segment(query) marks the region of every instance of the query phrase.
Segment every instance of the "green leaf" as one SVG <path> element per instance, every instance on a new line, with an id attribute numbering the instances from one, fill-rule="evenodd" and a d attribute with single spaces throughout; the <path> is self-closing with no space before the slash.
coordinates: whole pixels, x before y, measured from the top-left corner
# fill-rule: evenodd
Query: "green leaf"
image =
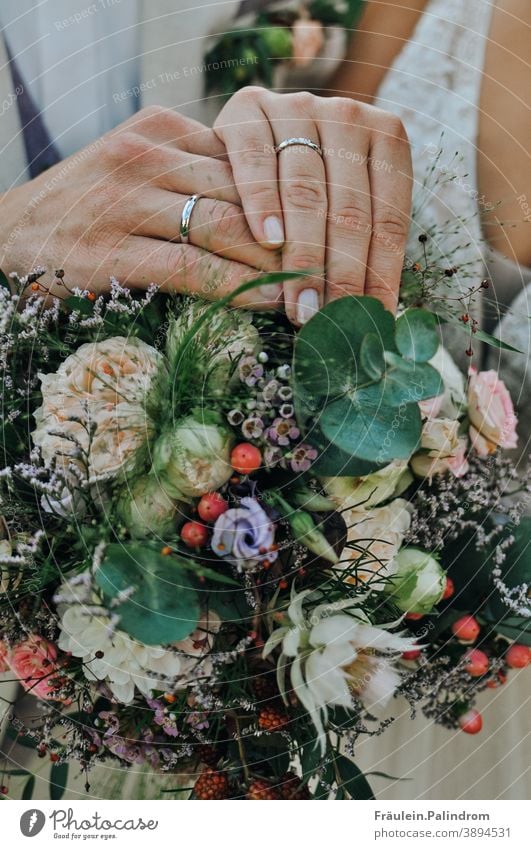
<path id="1" fill-rule="evenodd" d="M 360 350 L 364 337 L 372 333 L 380 340 L 382 349 L 395 351 L 394 332 L 394 316 L 377 300 L 369 296 L 353 297 L 348 296 L 331 302 L 313 316 L 298 333 L 295 344 L 293 365 L 297 398 L 323 399 L 353 390 L 368 377 L 361 363 Z"/>
<path id="2" fill-rule="evenodd" d="M 372 800 L 375 798 L 371 788 L 365 776 L 359 769 L 356 764 L 343 755 L 336 756 L 336 766 L 342 781 L 341 785 L 352 799 L 361 800 Z"/>
<path id="3" fill-rule="evenodd" d="M 312 465 L 312 471 L 322 476 L 362 476 L 367 475 L 387 465 L 385 461 L 379 462 L 367 460 L 356 457 L 335 445 L 325 436 L 320 428 L 315 428 L 311 433 L 311 443 L 319 452 L 318 458 Z"/>
<path id="4" fill-rule="evenodd" d="M 127 599 L 113 607 L 113 611 L 120 617 L 119 628 L 147 645 L 169 644 L 184 639 L 195 629 L 200 613 L 198 594 L 186 569 L 186 561 L 179 563 L 180 557 L 164 557 L 146 545 L 133 543 L 124 545 L 112 544 L 107 547 L 104 560 L 95 573 L 96 582 L 107 600 L 115 599 L 118 594 L 133 590 Z"/>
<path id="5" fill-rule="evenodd" d="M 94 309 L 92 301 L 78 296 L 69 296 L 64 301 L 65 306 L 70 310 L 78 312 L 85 316 L 92 316 Z"/>
<path id="6" fill-rule="evenodd" d="M 402 358 L 391 352 L 386 352 L 385 359 L 390 367 L 385 374 L 381 396 L 386 403 L 396 406 L 406 403 L 411 403 L 435 397 L 444 391 L 444 385 L 441 377 L 437 370 L 427 363 L 417 363 Z"/>
<path id="7" fill-rule="evenodd" d="M 53 800 L 59 800 L 63 797 L 68 779 L 69 765 L 68 763 L 62 763 L 58 764 L 54 763 L 51 768 L 50 777 L 50 798 Z"/>
<path id="8" fill-rule="evenodd" d="M 380 339 L 375 333 L 369 333 L 363 338 L 360 350 L 360 358 L 361 366 L 371 379 L 379 380 L 382 376 L 385 368 L 384 350 Z"/>
<path id="9" fill-rule="evenodd" d="M 475 338 L 493 347 L 521 354 L 524 352 L 504 341 L 482 330 L 477 330 L 474 335 Z"/>
<path id="10" fill-rule="evenodd" d="M 396 322 L 396 346 L 404 358 L 418 362 L 426 362 L 434 356 L 438 349 L 440 342 L 437 330 L 436 318 L 428 311 L 418 308 L 410 308 L 404 312 Z"/>
<path id="11" fill-rule="evenodd" d="M 4 287 L 5 288 L 9 291 L 11 291 L 11 287 L 8 279 L 5 273 L 0 268 L 0 286 Z"/>
<path id="12" fill-rule="evenodd" d="M 21 798 L 23 800 L 29 800 L 33 798 L 33 794 L 35 785 L 35 776 L 31 774 L 26 782 L 22 791 Z"/>
<path id="13" fill-rule="evenodd" d="M 387 404 L 370 388 L 357 391 L 354 399 L 344 398 L 329 404 L 324 410 L 320 420 L 320 425 L 325 436 L 341 450 L 358 458 L 374 462 L 378 466 L 385 465 L 395 459 L 409 459 L 420 443 L 421 427 L 421 414 L 417 404 L 406 404 L 398 409 Z"/>

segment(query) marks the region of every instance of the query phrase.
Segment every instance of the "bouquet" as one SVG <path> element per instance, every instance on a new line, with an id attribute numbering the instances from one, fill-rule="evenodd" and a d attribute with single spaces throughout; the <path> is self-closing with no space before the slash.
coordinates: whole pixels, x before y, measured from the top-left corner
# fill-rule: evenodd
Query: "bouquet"
<path id="1" fill-rule="evenodd" d="M 383 733 L 392 721 L 393 698 L 400 695 L 437 722 L 475 735 L 483 722 L 473 703 L 479 690 L 503 685 L 509 669 L 530 663 L 529 521 L 522 516 L 529 489 L 504 451 L 516 447 L 516 416 L 507 390 L 494 371 L 461 373 L 439 340 L 440 315 L 427 308 L 413 283 L 431 286 L 437 271 L 416 264 L 407 270 L 398 319 L 372 297 L 346 297 L 328 304 L 297 333 L 280 315 L 246 313 L 230 309 L 230 296 L 210 305 L 190 297 L 162 295 L 154 285 L 140 298 L 113 279 L 108 297 L 72 287 L 64 299 L 46 300 L 38 270 L 0 289 L 2 387 L 0 670 L 41 702 L 37 716 L 26 722 L 12 705 L 8 735 L 31 742 L 52 764 L 52 787 L 64 787 L 69 766 L 87 773 L 101 761 L 148 766 L 154 773 L 174 775 L 176 793 L 198 799 L 372 799 L 369 781 L 354 763 L 357 737 Z M 13 769 L 5 763 L 3 793 Z"/>

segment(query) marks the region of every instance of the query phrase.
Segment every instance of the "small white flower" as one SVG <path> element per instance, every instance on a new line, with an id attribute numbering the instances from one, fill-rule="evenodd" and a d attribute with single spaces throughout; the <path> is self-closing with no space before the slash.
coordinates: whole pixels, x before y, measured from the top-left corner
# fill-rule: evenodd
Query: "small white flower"
<path id="1" fill-rule="evenodd" d="M 220 625 L 220 619 L 213 611 L 199 621 L 196 631 L 186 639 L 171 646 L 147 646 L 114 627 L 110 615 L 100 604 L 91 588 L 90 579 L 82 580 L 82 575 L 64 584 L 57 593 L 58 609 L 61 617 L 59 638 L 57 644 L 60 649 L 82 659 L 84 664 L 84 674 L 88 680 L 105 682 L 117 701 L 123 704 L 130 704 L 138 691 L 149 698 L 152 690 L 165 690 L 172 691 L 183 689 L 197 677 L 211 674 L 211 664 L 208 656 L 216 633 Z"/>
<path id="2" fill-rule="evenodd" d="M 292 687 L 297 697 L 308 712 L 317 731 L 321 748 L 325 748 L 325 733 L 329 707 L 353 708 L 353 697 L 357 697 L 371 713 L 381 711 L 400 684 L 400 675 L 393 665 L 392 656 L 414 648 L 413 640 L 372 625 L 361 610 L 352 608 L 352 599 L 334 605 L 320 605 L 306 614 L 303 603 L 308 600 L 309 592 L 305 591 L 293 597 L 287 612 L 289 624 L 273 631 L 264 648 L 265 657 L 277 646 L 281 645 L 281 653 L 278 659 L 278 675 L 281 692 L 285 692 L 284 677 L 289 666 Z"/>

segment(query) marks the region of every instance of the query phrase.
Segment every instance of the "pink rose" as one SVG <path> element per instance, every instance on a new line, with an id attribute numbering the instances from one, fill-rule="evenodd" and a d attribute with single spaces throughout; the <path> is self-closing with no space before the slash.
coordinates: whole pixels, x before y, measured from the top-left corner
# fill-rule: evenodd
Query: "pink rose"
<path id="1" fill-rule="evenodd" d="M 9 655 L 9 650 L 6 644 L 2 641 L 0 641 L 0 674 L 9 670 L 10 667 L 8 659 Z"/>
<path id="2" fill-rule="evenodd" d="M 41 699 L 55 699 L 54 692 L 57 688 L 54 684 L 58 674 L 57 657 L 57 650 L 55 645 L 38 635 L 30 635 L 27 639 L 13 648 L 10 660 L 11 669 L 19 679 L 24 689 Z"/>
<path id="3" fill-rule="evenodd" d="M 323 28 L 321 22 L 314 20 L 308 20 L 303 18 L 296 21 L 292 27 L 292 40 L 293 60 L 294 66 L 302 68 L 307 67 L 319 53 L 322 47 L 324 41 Z"/>
<path id="4" fill-rule="evenodd" d="M 517 435 L 516 430 L 517 420 L 510 395 L 503 381 L 499 379 L 497 373 L 493 370 L 478 372 L 475 368 L 471 368 L 469 374 L 468 401 L 468 412 L 471 425 L 470 430 L 470 436 L 472 443 L 479 454 L 483 456 L 494 453 L 497 447 L 506 448 L 515 448 L 517 444 Z"/>

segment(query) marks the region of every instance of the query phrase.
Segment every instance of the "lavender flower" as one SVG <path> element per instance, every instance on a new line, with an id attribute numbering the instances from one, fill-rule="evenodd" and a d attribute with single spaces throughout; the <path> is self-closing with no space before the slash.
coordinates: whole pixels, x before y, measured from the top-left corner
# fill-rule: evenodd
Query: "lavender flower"
<path id="1" fill-rule="evenodd" d="M 302 443 L 293 450 L 290 461 L 291 468 L 295 472 L 305 472 L 309 470 L 313 461 L 317 458 L 318 454 L 317 450 L 306 444 Z"/>
<path id="2" fill-rule="evenodd" d="M 300 436 L 300 432 L 296 425 L 295 420 L 290 418 L 286 419 L 279 417 L 273 421 L 271 426 L 268 430 L 268 436 L 271 441 L 281 446 L 286 446 L 290 444 L 290 442 L 296 439 Z"/>
<path id="3" fill-rule="evenodd" d="M 250 355 L 241 359 L 238 365 L 238 369 L 240 380 L 248 386 L 254 386 L 264 373 L 264 369 L 262 365 L 258 363 L 256 359 Z"/>
<path id="4" fill-rule="evenodd" d="M 252 568 L 266 559 L 273 562 L 279 554 L 274 548 L 274 526 L 269 517 L 255 498 L 245 497 L 241 500 L 241 507 L 229 509 L 216 520 L 211 545 L 214 552 L 219 556 L 233 563 L 239 569 Z"/>

